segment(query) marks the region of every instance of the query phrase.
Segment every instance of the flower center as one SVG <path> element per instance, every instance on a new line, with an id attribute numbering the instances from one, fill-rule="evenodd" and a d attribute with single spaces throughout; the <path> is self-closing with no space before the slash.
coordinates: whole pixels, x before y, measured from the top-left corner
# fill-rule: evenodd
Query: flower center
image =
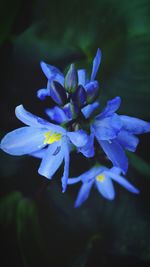
<path id="1" fill-rule="evenodd" d="M 47 131 L 49 132 L 46 132 L 44 136 L 45 136 L 44 143 L 45 144 L 52 144 L 52 143 L 60 140 L 62 136 L 60 133 L 52 133 L 51 131 Z"/>
<path id="2" fill-rule="evenodd" d="M 105 178 L 105 175 L 101 174 L 97 176 L 96 175 L 96 180 L 100 182 L 104 182 Z"/>

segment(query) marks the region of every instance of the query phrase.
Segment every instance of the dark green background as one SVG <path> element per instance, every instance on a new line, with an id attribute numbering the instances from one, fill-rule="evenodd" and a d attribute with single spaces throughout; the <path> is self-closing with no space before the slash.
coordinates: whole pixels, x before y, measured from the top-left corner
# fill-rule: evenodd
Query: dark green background
<path id="1" fill-rule="evenodd" d="M 68 1 L 33 0 L 29 1 L 19 0 L 0 1 L 0 90 L 1 138 L 5 133 L 23 125 L 15 118 L 14 110 L 17 105 L 22 104 L 33 113 L 44 117 L 44 107 L 52 106 L 49 100 L 42 104 L 36 97 L 36 91 L 46 85 L 46 80 L 40 68 L 39 62 L 43 60 L 58 67 L 64 71 L 69 63 L 75 62 L 78 67 L 86 67 L 90 73 L 92 61 L 98 47 L 102 49 L 102 61 L 98 77 L 100 84 L 100 100 L 102 106 L 111 98 L 117 95 L 122 96 L 122 103 L 120 113 L 138 117 L 150 121 L 150 2 L 146 0 L 128 0 L 124 1 L 116 0 Z M 74 209 L 73 205 L 79 186 L 69 187 L 66 193 L 62 195 L 60 180 L 62 167 L 51 182 L 37 174 L 39 161 L 30 157 L 11 157 L 0 151 L 0 168 L 1 172 L 0 185 L 0 241 L 1 247 L 0 266 L 31 267 L 31 266 L 54 267 L 144 266 L 150 266 L 150 210 L 149 206 L 150 198 L 150 140 L 149 135 L 143 135 L 136 154 L 129 154 L 130 162 L 128 177 L 141 191 L 140 196 L 134 196 L 115 184 L 116 198 L 113 202 L 106 201 L 93 189 L 90 198 L 80 209 Z M 73 155 L 70 169 L 71 175 L 77 175 L 88 168 L 90 163 L 79 155 Z"/>

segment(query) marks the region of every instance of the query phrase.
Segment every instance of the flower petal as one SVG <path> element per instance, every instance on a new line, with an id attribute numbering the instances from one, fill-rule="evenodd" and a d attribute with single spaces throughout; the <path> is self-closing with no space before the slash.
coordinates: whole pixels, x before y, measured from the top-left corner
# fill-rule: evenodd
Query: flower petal
<path id="1" fill-rule="evenodd" d="M 104 181 L 102 182 L 96 180 L 96 185 L 98 190 L 102 195 L 104 197 L 109 200 L 113 200 L 115 197 L 115 193 L 113 184 L 110 178 L 105 175 Z"/>
<path id="2" fill-rule="evenodd" d="M 41 100 L 46 100 L 44 99 L 48 96 L 50 96 L 50 94 L 49 89 L 48 91 L 46 87 L 46 90 L 44 87 L 43 89 L 39 89 L 37 92 L 37 97 Z"/>
<path id="3" fill-rule="evenodd" d="M 104 118 L 105 119 L 97 120 L 97 118 L 93 124 L 93 128 L 95 135 L 98 140 L 108 140 L 116 138 L 122 126 L 122 123 L 119 116 L 120 115 L 114 114 L 112 116 Z"/>
<path id="4" fill-rule="evenodd" d="M 113 99 L 108 101 L 106 106 L 103 110 L 96 118 L 97 119 L 101 119 L 112 115 L 112 113 L 113 115 L 115 111 L 118 110 L 119 106 L 120 107 L 121 102 L 121 98 L 117 96 L 118 97 L 113 98 Z"/>
<path id="5" fill-rule="evenodd" d="M 124 174 L 127 172 L 128 166 L 128 158 L 127 158 L 125 153 L 121 146 L 116 140 L 106 141 L 98 140 L 99 143 L 109 159 L 112 161 L 113 165 L 120 168 Z"/>
<path id="6" fill-rule="evenodd" d="M 94 135 L 92 132 L 88 138 L 88 139 L 87 143 L 83 146 L 84 147 L 78 148 L 79 153 L 80 152 L 85 156 L 89 158 L 89 157 L 93 157 L 94 155 Z"/>
<path id="7" fill-rule="evenodd" d="M 42 159 L 45 154 L 47 150 L 47 148 L 45 148 L 34 152 L 30 154 L 29 155 L 34 157 Z"/>
<path id="8" fill-rule="evenodd" d="M 83 183 L 83 184 L 80 189 L 76 200 L 75 202 L 75 206 L 76 208 L 80 206 L 84 201 L 86 201 L 89 196 L 91 188 L 93 184 L 93 181 L 89 181 L 91 182 Z"/>
<path id="9" fill-rule="evenodd" d="M 128 131 L 134 134 L 141 134 L 145 133 L 150 132 L 150 123 L 140 119 L 128 116 L 122 115 L 120 115 L 120 117 L 123 123 L 123 128 Z"/>
<path id="10" fill-rule="evenodd" d="M 117 141 L 126 149 L 130 151 L 135 152 L 136 149 L 139 142 L 139 139 L 135 136 L 129 132 L 124 130 L 121 130 L 118 135 L 117 137 Z"/>
<path id="11" fill-rule="evenodd" d="M 87 93 L 87 103 L 90 103 L 88 104 L 92 103 L 97 99 L 99 91 L 99 83 L 97 81 L 93 81 L 88 83 L 87 83 L 85 87 L 85 89 Z"/>
<path id="12" fill-rule="evenodd" d="M 62 84 L 60 85 L 64 85 L 64 77 L 62 73 L 61 73 L 59 69 L 53 66 L 49 65 L 42 61 L 42 62 L 40 63 L 42 70 L 47 78 L 47 79 L 52 80 L 58 81 L 58 82 Z"/>
<path id="13" fill-rule="evenodd" d="M 64 156 L 63 150 L 61 148 L 61 142 L 59 141 L 57 142 L 55 142 L 48 146 L 48 148 L 43 158 L 39 168 L 38 171 L 39 174 L 49 179 L 53 178 L 52 177 L 55 173 L 62 163 Z"/>
<path id="14" fill-rule="evenodd" d="M 71 132 L 67 132 L 67 135 L 72 143 L 76 146 L 78 147 L 82 147 L 86 144 L 88 140 L 88 136 L 84 130 L 77 130 L 79 131 Z"/>
<path id="15" fill-rule="evenodd" d="M 29 112 L 24 109 L 23 105 L 18 105 L 15 110 L 16 116 L 18 119 L 27 125 L 34 127 L 39 128 L 49 129 L 55 131 L 59 133 L 65 133 L 66 131 L 61 126 L 55 125 L 51 123 L 50 123 L 43 119 Z"/>
<path id="16" fill-rule="evenodd" d="M 98 48 L 96 55 L 93 61 L 93 65 L 92 69 L 91 80 L 92 81 L 95 79 L 97 72 L 98 71 L 101 59 L 101 50 Z"/>
<path id="17" fill-rule="evenodd" d="M 88 105 L 81 109 L 81 110 L 83 114 L 86 119 L 90 117 L 93 112 L 99 107 L 99 102 L 95 102 L 93 103 Z"/>
<path id="18" fill-rule="evenodd" d="M 67 185 L 69 174 L 69 166 L 70 160 L 69 147 L 68 142 L 66 137 L 64 137 L 62 143 L 62 148 L 64 156 L 64 171 L 62 179 L 62 192 L 65 192 L 67 187 Z"/>
<path id="19" fill-rule="evenodd" d="M 5 135 L 1 142 L 1 149 L 7 153 L 13 155 L 22 155 L 29 154 L 36 151 L 41 149 L 45 146 L 44 141 L 45 138 L 44 135 L 46 133 L 45 129 L 39 129 L 26 126 L 27 127 L 22 127 L 15 130 Z"/>
<path id="20" fill-rule="evenodd" d="M 108 175 L 115 181 L 124 187 L 129 191 L 133 193 L 138 194 L 139 192 L 140 191 L 136 188 L 123 177 L 119 175 L 114 173 L 115 172 L 108 171 L 104 172 L 108 174 L 106 175 Z"/>
<path id="21" fill-rule="evenodd" d="M 80 85 L 84 86 L 86 81 L 86 70 L 84 69 L 79 69 L 77 73 L 78 73 L 78 85 Z"/>
<path id="22" fill-rule="evenodd" d="M 65 113 L 62 109 L 57 106 L 53 107 L 55 108 L 49 108 L 45 109 L 45 113 L 49 116 L 50 119 L 55 121 L 56 122 L 60 124 L 66 121 L 68 121 L 68 119 Z"/>

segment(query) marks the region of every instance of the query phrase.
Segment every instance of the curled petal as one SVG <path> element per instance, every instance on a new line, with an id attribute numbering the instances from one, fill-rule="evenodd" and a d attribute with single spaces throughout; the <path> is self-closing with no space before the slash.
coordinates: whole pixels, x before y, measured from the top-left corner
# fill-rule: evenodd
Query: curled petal
<path id="1" fill-rule="evenodd" d="M 135 136 L 129 132 L 124 130 L 121 130 L 118 135 L 117 137 L 117 141 L 126 149 L 130 151 L 135 152 L 136 149 L 139 142 L 139 139 Z"/>
<path id="2" fill-rule="evenodd" d="M 91 80 L 92 81 L 95 79 L 97 72 L 98 71 L 101 59 L 101 50 L 98 48 L 96 55 L 93 61 L 93 65 L 92 69 Z"/>
<path id="3" fill-rule="evenodd" d="M 71 132 L 67 132 L 67 135 L 72 143 L 77 147 L 82 147 L 86 144 L 88 140 L 88 136 L 84 130 L 77 130 L 79 131 Z"/>
<path id="4" fill-rule="evenodd" d="M 117 96 L 118 97 L 116 97 L 113 99 L 108 101 L 106 106 L 103 110 L 103 111 L 95 118 L 99 120 L 112 115 L 112 113 L 113 115 L 115 111 L 118 110 L 119 106 L 120 107 L 121 102 L 121 98 Z"/>
<path id="5" fill-rule="evenodd" d="M 128 116 L 122 115 L 120 117 L 123 123 L 123 128 L 131 133 L 136 134 L 141 134 L 145 133 L 150 132 L 150 123 L 140 119 Z"/>
<path id="6" fill-rule="evenodd" d="M 95 102 L 93 103 L 88 105 L 81 109 L 81 110 L 83 114 L 86 119 L 90 117 L 94 112 L 97 108 L 98 110 L 99 104 L 99 102 Z"/>
<path id="7" fill-rule="evenodd" d="M 102 182 L 96 180 L 96 185 L 98 190 L 102 195 L 104 197 L 109 200 L 113 200 L 115 197 L 115 193 L 113 184 L 110 178 L 105 175 L 104 181 Z"/>
<path id="8" fill-rule="evenodd" d="M 60 107 L 56 106 L 53 108 L 47 108 L 45 111 L 47 115 L 48 115 L 50 119 L 55 121 L 56 122 L 60 124 L 66 121 L 68 121 L 68 119 L 65 113 Z"/>
<path id="9" fill-rule="evenodd" d="M 89 157 L 93 157 L 94 155 L 94 135 L 92 132 L 88 138 L 88 139 L 87 143 L 83 146 L 84 147 L 78 148 L 79 153 L 80 152 L 85 156 L 89 158 Z"/>
<path id="10" fill-rule="evenodd" d="M 83 183 L 79 191 L 77 198 L 75 202 L 75 206 L 76 208 L 80 206 L 82 203 L 86 201 L 89 196 L 91 188 L 93 184 L 93 181 L 89 181 L 91 182 Z"/>
<path id="11" fill-rule="evenodd" d="M 50 96 L 50 94 L 49 90 L 45 89 L 39 89 L 37 92 L 37 97 L 41 100 L 46 100 L 44 99 L 48 96 Z"/>
<path id="12" fill-rule="evenodd" d="M 46 62 L 41 61 L 40 65 L 41 65 L 42 70 L 47 78 L 49 80 L 53 80 L 58 81 L 62 86 L 64 83 L 64 77 L 63 75 L 58 68 L 55 67 L 45 63 Z"/>
<path id="13" fill-rule="evenodd" d="M 22 127 L 15 130 L 5 135 L 1 142 L 1 144 L 0 146 L 2 150 L 9 154 L 18 156 L 21 155 L 29 154 L 36 151 L 41 149 L 45 146 L 44 141 L 45 138 L 44 135 L 46 133 L 45 129 L 39 129 L 26 126 L 27 127 Z"/>
<path id="14" fill-rule="evenodd" d="M 128 158 L 127 158 L 125 153 L 121 146 L 116 140 L 106 141 L 98 140 L 99 143 L 109 159 L 112 161 L 113 165 L 120 168 L 124 174 L 127 172 L 128 166 Z"/>
<path id="15" fill-rule="evenodd" d="M 61 142 L 59 141 L 57 142 L 55 142 L 48 146 L 48 148 L 43 158 L 39 168 L 38 171 L 39 174 L 49 179 L 53 178 L 52 177 L 58 169 L 62 163 L 64 156 L 63 150 L 61 148 Z"/>

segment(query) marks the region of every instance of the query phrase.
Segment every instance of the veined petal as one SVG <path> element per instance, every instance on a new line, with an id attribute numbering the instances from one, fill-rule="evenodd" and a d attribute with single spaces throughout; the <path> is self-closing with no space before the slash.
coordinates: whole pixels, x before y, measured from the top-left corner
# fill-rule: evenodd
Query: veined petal
<path id="1" fill-rule="evenodd" d="M 55 142 L 48 146 L 48 148 L 43 158 L 39 168 L 38 171 L 39 174 L 49 179 L 53 178 L 52 177 L 58 169 L 62 163 L 64 156 L 63 150 L 62 150 L 61 146 L 61 142 L 59 141 L 57 142 Z"/>
<path id="2" fill-rule="evenodd" d="M 75 206 L 76 208 L 80 206 L 82 203 L 86 201 L 89 196 L 91 188 L 93 184 L 93 181 L 89 181 L 91 182 L 83 183 L 79 191 L 77 198 L 75 202 Z"/>
<path id="3" fill-rule="evenodd" d="M 94 151 L 94 133 L 91 133 L 89 137 L 88 136 L 88 140 L 87 142 L 83 147 L 79 148 L 78 149 L 79 153 L 80 152 L 85 156 L 89 158 L 89 157 L 93 157 L 95 152 Z"/>
<path id="4" fill-rule="evenodd" d="M 66 131 L 61 126 L 55 125 L 51 123 L 50 123 L 43 119 L 29 112 L 24 109 L 23 105 L 18 105 L 15 110 L 16 116 L 18 119 L 27 125 L 38 128 L 50 129 L 59 133 L 65 133 Z"/>
<path id="5" fill-rule="evenodd" d="M 21 155 L 29 154 L 36 151 L 41 149 L 45 146 L 44 141 L 45 138 L 44 135 L 46 132 L 46 130 L 44 129 L 39 129 L 31 127 L 25 126 L 27 127 L 22 127 L 15 130 L 5 135 L 1 142 L 1 146 L 0 146 L 2 150 L 9 154 L 18 156 Z"/>
<path id="6" fill-rule="evenodd" d="M 41 61 L 43 62 L 40 63 L 42 70 L 47 78 L 47 79 L 52 80 L 58 81 L 58 82 L 62 84 L 60 85 L 64 85 L 64 77 L 63 75 L 58 68 L 55 67 L 45 63 L 46 62 Z"/>
<path id="7" fill-rule="evenodd" d="M 67 185 L 69 174 L 69 167 L 70 159 L 69 148 L 68 141 L 66 137 L 64 137 L 62 143 L 62 148 L 64 156 L 64 171 L 62 179 L 62 192 L 65 192 L 67 187 Z"/>
<path id="8" fill-rule="evenodd" d="M 86 82 L 86 70 L 84 69 L 80 69 L 77 71 L 78 75 L 78 85 L 80 85 L 84 86 Z"/>
<path id="9" fill-rule="evenodd" d="M 44 88 L 43 89 L 39 89 L 37 92 L 37 97 L 41 100 L 46 100 L 44 99 L 48 96 L 50 96 L 50 94 L 49 90 L 48 90 Z"/>
<path id="10" fill-rule="evenodd" d="M 93 129 L 95 133 L 96 138 L 99 140 L 108 140 L 116 138 L 122 126 L 122 123 L 119 116 L 120 115 L 114 114 L 112 116 L 104 118 L 105 119 L 97 120 L 97 118 L 93 124 Z"/>
<path id="11" fill-rule="evenodd" d="M 92 69 L 91 80 L 92 81 L 95 79 L 97 72 L 98 71 L 101 59 L 101 50 L 98 48 L 96 55 L 93 61 L 93 65 Z"/>
<path id="12" fill-rule="evenodd" d="M 108 175 L 115 181 L 121 185 L 129 191 L 133 193 L 138 194 L 139 192 L 140 191 L 136 188 L 123 177 L 119 175 L 114 173 L 115 172 L 108 171 L 104 172 L 108 174 L 106 175 Z"/>
<path id="13" fill-rule="evenodd" d="M 101 119 L 112 115 L 112 113 L 113 115 L 115 111 L 118 110 L 119 106 L 120 107 L 121 102 L 121 98 L 118 96 L 114 98 L 113 99 L 108 101 L 106 106 L 103 110 L 96 118 L 97 119 Z"/>
<path id="14" fill-rule="evenodd" d="M 135 152 L 136 149 L 139 142 L 139 139 L 135 136 L 129 132 L 125 130 L 121 130 L 118 135 L 117 137 L 117 141 L 126 149 L 130 151 Z"/>
<path id="15" fill-rule="evenodd" d="M 77 147 L 82 147 L 86 144 L 88 140 L 88 136 L 84 130 L 77 130 L 79 131 L 71 132 L 67 132 L 67 135 L 72 143 Z"/>
<path id="16" fill-rule="evenodd" d="M 105 175 L 104 179 L 105 180 L 101 182 L 96 180 L 94 181 L 96 181 L 96 185 L 98 190 L 102 195 L 104 197 L 109 200 L 113 200 L 115 197 L 115 193 L 113 184 L 110 178 Z"/>
<path id="17" fill-rule="evenodd" d="M 86 119 L 90 117 L 93 112 L 99 107 L 99 102 L 95 102 L 93 103 L 88 105 L 81 109 L 81 110 L 83 114 Z"/>
<path id="18" fill-rule="evenodd" d="M 125 153 L 121 146 L 116 140 L 106 141 L 98 140 L 99 143 L 109 159 L 112 161 L 113 165 L 120 168 L 124 174 L 127 172 L 128 166 L 128 158 L 127 158 Z"/>
<path id="19" fill-rule="evenodd" d="M 48 115 L 50 119 L 55 121 L 60 124 L 66 121 L 68 121 L 68 119 L 65 113 L 62 109 L 57 106 L 53 107 L 55 108 L 47 108 L 45 111 L 47 115 Z"/>
<path id="20" fill-rule="evenodd" d="M 122 115 L 120 115 L 120 117 L 123 123 L 123 128 L 128 131 L 134 134 L 141 134 L 145 133 L 150 132 L 150 123 L 140 119 L 128 116 Z"/>

